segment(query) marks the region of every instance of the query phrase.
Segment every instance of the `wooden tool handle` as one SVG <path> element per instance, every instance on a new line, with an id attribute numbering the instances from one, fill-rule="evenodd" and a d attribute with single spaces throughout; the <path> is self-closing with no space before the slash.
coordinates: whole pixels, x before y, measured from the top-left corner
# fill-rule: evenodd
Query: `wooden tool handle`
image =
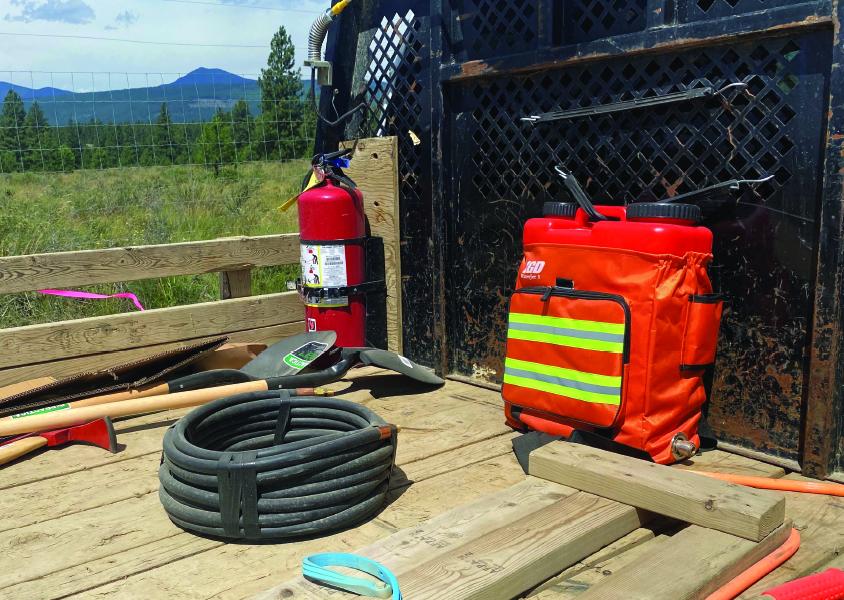
<path id="1" fill-rule="evenodd" d="M 8 463 L 16 459 L 40 448 L 47 444 L 47 438 L 35 436 L 22 439 L 0 447 L 0 465 Z"/>
<path id="2" fill-rule="evenodd" d="M 79 408 L 87 406 L 92 406 L 114 402 L 164 395 L 169 393 L 169 387 L 167 383 L 160 384 L 137 390 L 130 390 L 87 398 L 69 403 L 70 408 Z"/>
<path id="3" fill-rule="evenodd" d="M 191 407 L 236 394 L 251 392 L 264 391 L 268 390 L 267 381 L 260 381 L 243 383 L 211 388 L 116 402 L 18 418 L 0 422 L 0 436 L 4 436 L 41 431 L 46 431 L 68 427 L 105 417 L 116 417 L 149 413 L 165 410 Z"/>

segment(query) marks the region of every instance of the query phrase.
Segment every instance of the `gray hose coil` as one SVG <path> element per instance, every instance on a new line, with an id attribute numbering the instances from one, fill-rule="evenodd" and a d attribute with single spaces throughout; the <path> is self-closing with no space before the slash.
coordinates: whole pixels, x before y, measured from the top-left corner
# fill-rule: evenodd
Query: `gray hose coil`
<path id="1" fill-rule="evenodd" d="M 312 537 L 354 526 L 373 516 L 385 505 L 395 456 L 397 430 L 364 406 L 335 398 L 297 397 L 283 390 L 242 394 L 209 403 L 190 412 L 165 433 L 162 463 L 159 470 L 159 498 L 172 521 L 184 529 L 203 535 L 236 540 L 261 540 Z"/>

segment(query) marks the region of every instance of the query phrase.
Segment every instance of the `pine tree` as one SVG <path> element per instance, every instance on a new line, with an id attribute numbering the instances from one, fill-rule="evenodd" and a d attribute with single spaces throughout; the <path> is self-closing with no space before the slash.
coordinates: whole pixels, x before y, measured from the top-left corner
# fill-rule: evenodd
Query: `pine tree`
<path id="1" fill-rule="evenodd" d="M 235 146 L 244 156 L 243 160 L 248 160 L 249 152 L 247 148 L 251 141 L 252 135 L 253 119 L 248 105 L 245 100 L 241 99 L 234 105 L 232 112 L 233 136 Z"/>
<path id="2" fill-rule="evenodd" d="M 3 151 L 3 167 L 4 173 L 14 165 L 14 170 L 21 170 L 23 166 L 22 156 L 24 148 L 23 133 L 23 128 L 26 115 L 26 110 L 22 99 L 14 90 L 10 90 L 4 99 L 2 113 L 0 113 L 0 151 Z"/>
<path id="3" fill-rule="evenodd" d="M 262 94 L 262 133 L 267 136 L 259 140 L 261 146 L 259 154 L 267 157 L 280 155 L 285 158 L 290 152 L 289 146 L 297 135 L 291 131 L 291 124 L 298 123 L 302 120 L 302 93 L 301 70 L 295 67 L 295 46 L 283 25 L 273 37 L 267 68 L 262 70 L 258 80 Z"/>
<path id="4" fill-rule="evenodd" d="M 25 146 L 23 158 L 24 167 L 26 171 L 41 170 L 49 170 L 53 161 L 52 152 L 54 148 L 47 130 L 48 122 L 46 117 L 38 102 L 34 101 L 30 107 L 25 117 L 22 138 L 22 145 Z"/>
<path id="5" fill-rule="evenodd" d="M 165 101 L 161 106 L 156 122 L 155 129 L 153 133 L 153 141 L 158 164 L 173 164 L 176 154 L 172 137 L 173 123 L 169 111 L 167 103 Z"/>

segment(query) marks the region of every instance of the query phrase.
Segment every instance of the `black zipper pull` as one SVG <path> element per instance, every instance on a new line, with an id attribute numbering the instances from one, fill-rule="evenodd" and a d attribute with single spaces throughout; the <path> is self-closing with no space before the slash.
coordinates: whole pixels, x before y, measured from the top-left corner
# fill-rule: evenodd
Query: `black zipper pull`
<path id="1" fill-rule="evenodd" d="M 547 302 L 551 296 L 553 292 L 554 287 L 548 286 L 542 296 L 542 300 L 543 302 Z"/>

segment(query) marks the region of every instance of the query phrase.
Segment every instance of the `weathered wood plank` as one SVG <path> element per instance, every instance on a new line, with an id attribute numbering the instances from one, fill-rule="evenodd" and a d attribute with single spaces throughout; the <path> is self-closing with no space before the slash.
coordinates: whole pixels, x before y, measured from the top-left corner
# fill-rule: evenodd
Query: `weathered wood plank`
<path id="1" fill-rule="evenodd" d="M 640 542 L 630 546 L 623 546 L 623 551 L 607 556 L 603 554 L 603 550 L 594 555 L 602 557 L 594 560 L 590 557 L 568 569 L 539 588 L 536 594 L 527 596 L 533 600 L 572 600 L 578 598 L 591 588 L 611 576 L 620 569 L 638 560 L 642 556 L 653 551 L 669 539 L 667 535 L 661 535 L 654 537 L 652 531 L 650 538 L 645 535 Z M 649 529 L 640 529 L 616 541 L 607 548 L 623 543 L 627 539 L 640 531 L 649 532 Z M 633 540 L 638 541 L 639 537 Z"/>
<path id="2" fill-rule="evenodd" d="M 59 378 L 70 376 L 79 373 L 105 369 L 185 345 L 212 339 L 218 336 L 206 336 L 133 349 L 58 360 L 39 364 L 8 368 L 0 370 L 0 387 L 44 376 Z M 284 338 L 301 333 L 305 330 L 304 321 L 300 321 L 286 324 L 235 332 L 226 334 L 232 343 L 241 343 L 272 344 Z"/>
<path id="3" fill-rule="evenodd" d="M 584 600 L 650 600 L 654 598 L 669 598 L 673 600 L 686 600 L 703 598 L 781 545 L 787 538 L 792 528 L 788 522 L 776 529 L 759 543 L 711 529 L 692 525 L 673 535 L 664 542 L 639 555 L 637 559 L 596 584 L 578 597 Z"/>
<path id="4" fill-rule="evenodd" d="M 531 474 L 660 514 L 759 542 L 784 522 L 785 500 L 781 494 L 734 485 L 685 471 L 576 444 L 553 442 L 531 453 L 529 461 Z"/>
<path id="5" fill-rule="evenodd" d="M 388 349 L 402 353 L 402 308 L 401 285 L 401 264 L 398 168 L 398 146 L 396 137 L 360 139 L 356 142 L 344 142 L 341 146 L 347 148 L 356 146 L 354 157 L 346 173 L 357 183 L 364 195 L 365 211 L 369 221 L 372 235 L 383 239 L 385 260 L 385 275 L 387 291 L 387 327 Z"/>
<path id="6" fill-rule="evenodd" d="M 629 562 L 640 552 L 642 548 L 655 539 L 668 537 L 664 535 L 655 536 L 654 532 L 647 526 L 635 530 L 580 561 L 535 588 L 525 595 L 526 598 L 544 598 L 543 593 L 547 590 L 553 590 L 554 594 L 546 597 L 573 596 L 583 592 L 601 578 L 607 576 L 612 572 L 604 565 L 622 561 L 622 556 Z"/>
<path id="7" fill-rule="evenodd" d="M 256 267 L 292 264 L 299 262 L 298 233 L 254 237 L 241 237 L 173 244 L 5 257 L 0 257 L 0 293 L 22 292 L 48 288 L 59 288 L 165 277 L 247 269 Z"/>
<path id="8" fill-rule="evenodd" d="M 303 310 L 299 295 L 294 292 L 130 313 L 0 330 L 0 367 L 16 366 L 139 347 L 295 322 L 302 319 Z"/>
<path id="9" fill-rule="evenodd" d="M 227 271 L 219 273 L 220 285 L 220 294 L 222 300 L 247 297 L 252 296 L 252 273 L 251 269 L 245 269 L 241 270 Z"/>

